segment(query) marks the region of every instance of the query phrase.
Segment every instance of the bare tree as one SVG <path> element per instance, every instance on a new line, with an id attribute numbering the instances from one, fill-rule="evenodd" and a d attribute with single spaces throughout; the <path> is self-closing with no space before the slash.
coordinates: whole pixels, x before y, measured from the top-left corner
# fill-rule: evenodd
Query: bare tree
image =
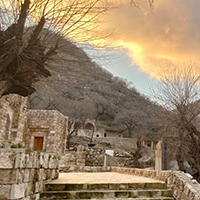
<path id="1" fill-rule="evenodd" d="M 131 0 L 131 5 L 138 8 L 140 7 L 138 1 L 135 0 Z M 146 1 L 148 3 L 151 8 L 153 8 L 154 2 L 154 0 L 143 0 Z"/>
<path id="2" fill-rule="evenodd" d="M 164 107 L 168 109 L 168 114 L 171 113 L 168 117 L 168 126 L 173 127 L 174 133 L 173 131 L 174 137 L 178 138 L 179 144 L 177 150 L 177 157 L 180 164 L 184 161 L 183 159 L 187 160 L 191 167 L 194 176 L 199 182 L 200 178 L 200 131 L 199 127 L 200 101 L 200 76 L 198 72 L 191 63 L 187 68 L 181 67 L 174 67 L 171 71 L 167 73 L 163 73 L 159 84 L 156 88 L 155 86 L 153 91 L 159 101 L 162 102 Z M 184 152 L 185 156 L 183 157 L 183 153 Z"/>
<path id="3" fill-rule="evenodd" d="M 39 80 L 40 77 L 46 77 L 50 76 L 50 71 L 46 67 L 47 62 L 57 53 L 57 51 L 62 44 L 60 44 L 61 39 L 64 37 L 80 42 L 90 42 L 94 44 L 94 42 L 105 37 L 101 35 L 97 32 L 101 16 L 111 9 L 111 5 L 105 0 L 74 0 L 70 1 L 60 0 L 23 0 L 12 0 L 8 1 L 0 0 L 1 21 L 0 34 L 0 97 L 10 93 L 15 93 L 24 96 L 32 94 L 35 90 L 34 83 Z"/>
<path id="4" fill-rule="evenodd" d="M 84 128 L 86 120 L 93 119 L 93 104 L 91 104 L 91 102 L 84 100 L 82 101 L 68 101 L 67 111 L 67 115 L 69 116 L 68 130 L 67 141 L 67 146 L 68 150 L 70 146 L 70 141 L 73 135 L 77 132 L 78 128 L 76 125 L 76 123 L 78 123 L 82 124 L 82 128 Z"/>

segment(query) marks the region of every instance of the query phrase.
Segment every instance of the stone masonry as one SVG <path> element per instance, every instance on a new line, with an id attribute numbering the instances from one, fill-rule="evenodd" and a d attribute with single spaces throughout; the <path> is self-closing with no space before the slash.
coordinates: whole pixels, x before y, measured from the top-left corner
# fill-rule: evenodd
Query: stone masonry
<path id="1" fill-rule="evenodd" d="M 111 171 L 121 173 L 130 174 L 138 176 L 142 176 L 151 178 L 161 180 L 166 182 L 166 187 L 167 187 L 173 190 L 172 191 L 173 197 L 177 200 L 200 200 L 200 184 L 195 181 L 196 180 L 191 180 L 184 172 L 178 171 L 173 171 L 175 172 L 169 171 L 161 171 L 151 170 L 141 169 L 129 168 L 111 167 Z"/>
<path id="2" fill-rule="evenodd" d="M 28 200 L 32 199 L 35 200 L 39 200 L 39 196 L 42 191 L 47 180 L 55 179 L 58 178 L 58 174 L 59 172 L 58 168 L 59 162 L 59 156 L 56 154 L 43 153 L 34 151 L 26 151 L 22 149 L 10 150 L 12 149 L 1 149 L 0 152 L 0 200 Z"/>
<path id="3" fill-rule="evenodd" d="M 23 138 L 26 127 L 27 117 L 27 99 L 18 95 L 9 95 L 2 97 L 0 100 L 0 114 L 1 112 L 0 119 L 0 128 L 1 126 L 0 133 L 0 141 L 5 140 L 11 140 L 16 143 L 23 143 Z"/>
<path id="4" fill-rule="evenodd" d="M 55 110 L 28 110 L 28 129 L 25 139 L 26 137 L 25 145 L 26 143 L 26 148 L 30 150 L 38 150 L 34 148 L 36 138 L 42 138 L 42 142 L 43 142 L 41 149 L 42 151 L 46 152 L 59 153 L 63 153 L 65 152 L 67 131 L 68 118 L 63 115 L 59 112 Z"/>

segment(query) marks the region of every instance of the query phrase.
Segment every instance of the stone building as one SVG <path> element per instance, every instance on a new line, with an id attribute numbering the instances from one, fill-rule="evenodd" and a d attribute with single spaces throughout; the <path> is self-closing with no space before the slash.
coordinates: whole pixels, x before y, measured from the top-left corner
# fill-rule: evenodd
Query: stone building
<path id="1" fill-rule="evenodd" d="M 105 130 L 104 137 L 123 137 L 123 133 L 117 131 L 109 130 Z"/>
<path id="2" fill-rule="evenodd" d="M 27 99 L 18 95 L 9 95 L 2 97 L 0 100 L 0 128 L 1 126 L 0 133 L 0 141 L 5 140 L 11 140 L 16 143 L 23 143 L 24 141 L 24 134 L 27 127 Z"/>
<path id="3" fill-rule="evenodd" d="M 30 150 L 36 150 L 51 153 L 61 153 L 65 152 L 68 120 L 68 118 L 63 115 L 59 112 L 55 110 L 27 110 L 27 98 L 16 95 L 6 95 L 0 99 L 0 146 L 6 141 L 12 144 L 20 144 Z"/>
<path id="4" fill-rule="evenodd" d="M 27 133 L 25 139 L 26 148 L 30 150 L 38 150 L 46 152 L 57 153 L 63 153 L 65 152 L 66 142 L 67 128 L 68 118 L 63 115 L 59 112 L 55 110 L 28 110 L 28 122 L 27 124 L 28 128 Z"/>

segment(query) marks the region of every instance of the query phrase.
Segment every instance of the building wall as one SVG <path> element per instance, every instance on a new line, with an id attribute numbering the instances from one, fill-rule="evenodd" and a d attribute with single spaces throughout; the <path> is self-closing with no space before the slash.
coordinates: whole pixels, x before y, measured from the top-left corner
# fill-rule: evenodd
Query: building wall
<path id="1" fill-rule="evenodd" d="M 1 112 L 0 119 L 0 128 L 1 126 L 0 133 L 0 141 L 5 140 L 11 140 L 16 143 L 20 143 L 24 141 L 24 134 L 26 130 L 27 112 L 27 98 L 19 96 L 20 95 L 6 95 L 0 99 L 0 114 Z"/>
<path id="2" fill-rule="evenodd" d="M 104 137 L 123 137 L 123 133 L 117 132 L 118 131 L 105 130 Z"/>
<path id="3" fill-rule="evenodd" d="M 43 191 L 46 181 L 49 180 L 58 178 L 59 170 L 58 171 L 60 157 L 56 154 L 52 154 L 41 152 L 28 152 L 22 149 L 15 150 L 7 149 L 0 149 L 0 198 L 2 200 L 39 200 L 41 191 Z"/>
<path id="4" fill-rule="evenodd" d="M 28 121 L 27 125 L 28 127 L 28 131 L 26 137 L 26 148 L 30 150 L 34 150 L 34 144 L 36 137 L 43 137 L 43 144 L 42 151 L 46 152 L 59 153 L 63 153 L 65 152 L 67 131 L 68 118 L 63 115 L 59 112 L 55 110 L 28 110 Z"/>

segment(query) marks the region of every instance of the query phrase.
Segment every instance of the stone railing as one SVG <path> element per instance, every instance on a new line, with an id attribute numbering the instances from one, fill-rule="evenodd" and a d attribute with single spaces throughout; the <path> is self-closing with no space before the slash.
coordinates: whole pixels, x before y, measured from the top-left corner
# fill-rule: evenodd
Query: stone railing
<path id="1" fill-rule="evenodd" d="M 178 171 L 173 172 L 171 171 L 159 171 L 142 169 L 128 168 L 115 167 L 111 167 L 111 172 L 115 172 L 128 174 L 147 177 L 159 180 L 165 181 L 166 185 L 166 187 L 171 189 L 173 195 L 176 200 L 200 200 L 200 184 L 195 181 L 196 180 L 191 180 L 185 173 Z"/>
<path id="2" fill-rule="evenodd" d="M 19 200 L 32 199 L 39 199 L 40 192 L 43 192 L 44 185 L 47 180 L 54 179 L 58 178 L 59 170 L 58 171 L 59 161 L 59 157 L 55 154 L 45 153 L 41 153 L 33 151 L 28 152 L 23 149 L 13 150 L 4 149 L 0 149 L 0 199 L 6 200 L 10 199 L 14 200 L 21 199 Z"/>

